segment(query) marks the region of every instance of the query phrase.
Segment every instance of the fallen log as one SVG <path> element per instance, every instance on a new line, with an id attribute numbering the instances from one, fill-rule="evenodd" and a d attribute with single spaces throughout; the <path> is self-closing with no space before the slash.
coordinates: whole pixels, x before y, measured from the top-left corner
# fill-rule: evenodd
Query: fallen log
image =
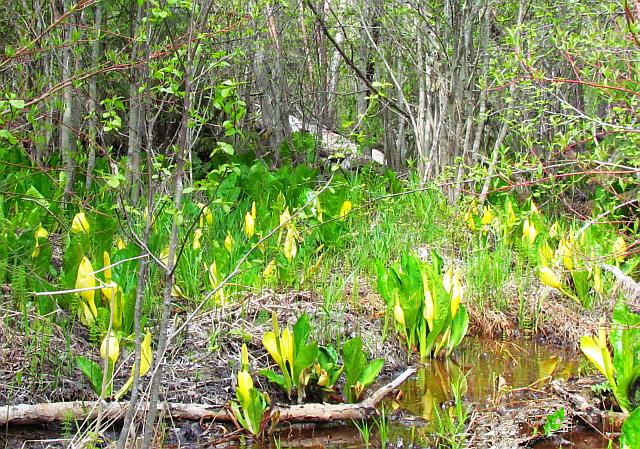
<path id="1" fill-rule="evenodd" d="M 118 420 L 123 418 L 129 404 L 128 401 L 113 402 L 101 401 L 73 401 L 52 403 L 8 405 L 0 407 L 0 425 L 18 425 L 60 422 L 71 420 L 82 420 L 96 417 L 101 407 L 103 419 Z M 377 406 L 382 399 L 415 373 L 415 368 L 409 368 L 392 381 L 384 385 L 361 403 L 345 404 L 312 403 L 288 406 L 276 406 L 271 409 L 271 416 L 281 422 L 326 422 L 342 420 L 366 420 L 378 415 Z M 189 403 L 163 403 L 158 405 L 159 410 L 174 419 L 193 420 L 207 420 L 221 422 L 233 422 L 231 412 L 224 406 L 217 406 Z M 139 408 L 139 415 L 146 411 L 148 404 L 142 404 Z"/>

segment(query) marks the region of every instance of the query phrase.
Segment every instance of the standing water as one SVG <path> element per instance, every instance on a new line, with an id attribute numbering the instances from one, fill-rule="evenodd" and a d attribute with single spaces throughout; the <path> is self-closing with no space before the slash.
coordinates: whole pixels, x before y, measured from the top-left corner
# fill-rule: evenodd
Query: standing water
<path id="1" fill-rule="evenodd" d="M 515 407 L 526 408 L 531 405 L 531 399 L 523 400 L 519 392 L 536 392 L 552 379 L 569 378 L 577 373 L 581 359 L 575 352 L 523 339 L 504 342 L 469 337 L 453 360 L 432 360 L 421 366 L 416 375 L 403 384 L 399 390 L 384 403 L 386 423 L 375 422 L 355 425 L 303 426 L 292 426 L 276 434 L 270 448 L 350 449 L 381 446 L 381 439 L 390 448 L 456 447 L 456 442 L 464 445 L 460 447 L 492 447 L 477 438 L 478 432 L 465 440 L 447 439 L 449 417 L 455 415 L 455 400 L 453 389 L 457 387 L 463 398 L 463 403 L 473 427 L 476 416 L 487 412 L 504 410 L 505 420 Z M 18 447 L 31 448 L 60 447 L 60 428 L 9 428 L 0 433 L 0 448 Z M 538 442 L 534 447 L 538 449 L 550 449 L 562 446 L 577 449 L 604 449 L 610 447 L 608 440 L 595 431 L 587 431 L 581 428 Z M 175 427 L 162 447 L 211 447 L 210 443 L 199 438 L 185 436 L 184 429 L 193 428 L 194 423 L 186 423 Z M 532 428 L 517 428 L 524 435 L 531 434 Z M 224 447 L 235 447 L 236 443 L 225 442 Z M 500 435 L 493 435 L 493 442 L 500 442 Z M 541 392 L 539 402 L 548 400 Z M 446 447 L 437 445 L 446 442 Z"/>

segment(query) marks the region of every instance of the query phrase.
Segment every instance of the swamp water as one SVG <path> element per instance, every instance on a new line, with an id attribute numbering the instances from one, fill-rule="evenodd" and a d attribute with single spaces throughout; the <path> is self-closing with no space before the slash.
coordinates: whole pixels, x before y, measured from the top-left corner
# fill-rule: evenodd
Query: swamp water
<path id="1" fill-rule="evenodd" d="M 387 435 L 382 434 L 388 448 L 420 448 L 435 447 L 434 433 L 438 433 L 438 416 L 442 421 L 455 410 L 451 385 L 458 385 L 463 394 L 464 404 L 469 407 L 472 423 L 478 414 L 491 410 L 504 410 L 505 419 L 509 418 L 509 410 L 515 407 L 526 408 L 531 404 L 531 398 L 524 401 L 517 397 L 519 391 L 536 391 L 551 379 L 568 378 L 579 370 L 580 358 L 573 352 L 523 339 L 502 342 L 468 337 L 454 361 L 433 360 L 422 366 L 414 376 L 402 385 L 395 395 L 384 402 L 387 420 Z M 294 426 L 277 434 L 270 448 L 358 449 L 367 447 L 362 436 L 367 430 L 351 425 L 332 425 L 328 426 Z M 0 448 L 33 448 L 64 447 L 59 428 L 9 428 L 0 430 Z M 546 439 L 533 446 L 537 449 L 565 447 L 576 449 L 603 449 L 611 447 L 608 440 L 595 431 L 576 429 L 551 439 Z M 169 430 L 165 448 L 204 448 L 212 446 L 201 438 L 196 438 L 197 423 L 176 423 L 176 427 Z M 370 447 L 380 447 L 381 436 L 375 423 L 370 423 Z M 231 448 L 248 446 L 228 442 L 217 446 Z M 471 441 L 471 447 L 485 447 L 480 434 L 480 441 Z M 522 435 L 531 433 L 531 429 L 521 428 Z M 493 435 L 493 442 L 500 440 L 500 435 Z M 541 393 L 538 401 L 545 401 L 545 396 Z M 477 440 L 479 431 L 472 438 Z"/>

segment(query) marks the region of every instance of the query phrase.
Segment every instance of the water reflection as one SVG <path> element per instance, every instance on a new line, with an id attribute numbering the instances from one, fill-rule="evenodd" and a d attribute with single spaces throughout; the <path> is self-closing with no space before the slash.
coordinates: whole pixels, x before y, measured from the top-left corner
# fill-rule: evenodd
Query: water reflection
<path id="1" fill-rule="evenodd" d="M 542 345 L 530 340 L 520 340 L 509 342 L 496 342 L 491 340 L 470 338 L 465 343 L 456 360 L 434 360 L 427 362 L 414 378 L 403 385 L 404 398 L 401 404 L 391 404 L 396 407 L 400 406 L 411 413 L 422 417 L 428 421 L 433 421 L 433 407 L 449 404 L 453 399 L 451 389 L 453 383 L 461 382 L 461 377 L 466 380 L 465 400 L 479 409 L 494 406 L 507 393 L 530 387 L 538 387 L 552 379 L 563 377 L 567 378 L 573 373 L 577 358 L 574 352 Z"/>
<path id="2" fill-rule="evenodd" d="M 518 391 L 528 388 L 536 389 L 552 379 L 572 376 L 579 364 L 577 355 L 573 352 L 539 344 L 530 340 L 518 340 L 506 342 L 497 342 L 484 339 L 468 338 L 453 360 L 432 360 L 424 364 L 415 376 L 404 384 L 394 398 L 387 399 L 384 404 L 393 418 L 389 423 L 386 448 L 394 449 L 432 447 L 435 418 L 435 413 L 452 413 L 454 402 L 451 384 L 459 384 L 466 404 L 480 410 L 516 399 Z M 240 444 L 236 441 L 227 441 L 217 447 L 245 449 L 296 449 L 360 449 L 366 447 L 357 428 L 352 425 L 333 425 L 329 426 L 292 426 L 279 431 L 274 442 L 258 445 Z M 570 442 L 573 449 L 607 448 L 607 440 L 596 434 L 585 432 L 575 432 L 561 437 Z M 163 447 L 211 447 L 211 441 L 181 442 L 175 445 L 167 441 Z M 371 424 L 370 447 L 381 448 L 380 435 Z M 560 440 L 548 440 L 534 446 L 539 449 L 557 448 Z M 7 438 L 4 447 L 13 447 Z M 15 440 L 25 440 L 30 437 L 25 435 Z M 23 447 L 43 447 L 27 444 Z M 59 447 L 54 444 L 46 447 Z"/>

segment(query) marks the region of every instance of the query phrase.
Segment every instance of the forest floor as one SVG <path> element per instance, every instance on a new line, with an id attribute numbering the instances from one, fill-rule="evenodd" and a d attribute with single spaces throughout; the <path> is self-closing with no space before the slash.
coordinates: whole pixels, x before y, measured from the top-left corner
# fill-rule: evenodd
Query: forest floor
<path id="1" fill-rule="evenodd" d="M 407 360 L 405 343 L 388 329 L 385 333 L 385 305 L 379 295 L 362 283 L 358 294 L 346 289 L 347 300 L 325 310 L 322 297 L 312 292 L 264 292 L 250 295 L 195 317 L 177 338 L 166 358 L 162 397 L 168 402 L 183 402 L 222 406 L 233 398 L 241 345 L 247 343 L 253 368 L 267 368 L 271 362 L 262 347 L 261 336 L 271 329 L 271 317 L 274 312 L 281 324 L 292 323 L 304 312 L 310 317 L 315 338 L 321 343 L 346 340 L 357 335 L 362 336 L 366 351 L 373 357 L 384 357 L 385 363 L 381 378 L 389 379 L 415 361 Z M 39 315 L 2 310 L 6 317 L 0 325 L 0 404 L 13 404 L 97 399 L 89 383 L 73 364 L 73 354 L 89 354 L 98 361 L 88 335 L 79 324 L 69 334 L 54 326 L 38 326 Z M 595 332 L 602 316 L 609 316 L 613 304 L 600 304 L 600 309 L 587 312 L 567 299 L 551 297 L 554 293 L 545 288 L 527 294 L 524 302 L 510 301 L 514 306 L 503 312 L 468 305 L 470 316 L 470 334 L 508 341 L 521 335 L 518 326 L 518 307 L 529 307 L 527 315 L 540 317 L 532 326 L 527 336 L 563 351 L 575 345 L 580 336 Z M 569 416 L 582 414 L 565 398 L 561 398 L 546 384 L 522 388 L 510 393 L 494 407 L 480 410 L 474 407 L 468 431 L 472 447 L 507 447 L 511 444 L 523 444 L 540 438 L 532 429 L 559 407 L 565 407 Z M 203 430 L 189 423 L 173 423 L 175 438 L 197 441 Z M 273 402 L 283 404 L 289 402 L 284 394 L 259 376 L 253 376 L 259 388 L 268 392 Z M 588 388 L 596 379 L 567 379 L 568 388 L 589 396 Z M 189 305 L 175 303 L 173 330 L 184 322 Z M 129 373 L 122 370 L 116 373 L 116 388 L 125 381 Z M 24 325 L 24 319 L 29 319 L 29 326 Z M 69 311 L 57 310 L 61 315 Z"/>
<path id="2" fill-rule="evenodd" d="M 166 359 L 164 398 L 169 401 L 224 405 L 234 395 L 235 373 L 239 367 L 240 348 L 246 342 L 251 356 L 258 355 L 251 363 L 256 368 L 267 368 L 271 362 L 262 347 L 261 336 L 271 329 L 271 314 L 275 313 L 280 323 L 292 325 L 303 312 L 310 317 L 315 338 L 322 344 L 349 339 L 358 335 L 362 336 L 366 351 L 372 358 L 383 357 L 385 361 L 383 375 L 404 369 L 408 363 L 404 344 L 390 328 L 384 333 L 385 305 L 380 296 L 361 282 L 361 287 L 357 298 L 351 298 L 352 290 L 346 289 L 347 301 L 332 306 L 331 310 L 324 309 L 323 299 L 313 292 L 282 292 L 264 291 L 259 294 L 250 294 L 239 300 L 196 316 L 176 339 Z M 72 363 L 74 354 L 82 354 L 99 361 L 87 331 L 79 324 L 66 334 L 56 325 L 44 328 L 37 323 L 41 317 L 5 309 L 1 312 L 7 317 L 0 325 L 0 404 L 12 404 L 95 399 L 90 383 Z M 526 315 L 540 317 L 523 333 L 542 342 L 575 348 L 580 336 L 594 334 L 603 316 L 610 316 L 614 304 L 598 303 L 598 308 L 588 311 L 564 298 L 551 297 L 554 293 L 544 287 L 527 295 L 522 306 L 528 309 Z M 473 303 L 466 304 L 470 315 L 470 334 L 505 340 L 522 335 L 518 325 L 519 301 L 513 300 L 514 307 L 500 312 L 487 308 L 480 309 Z M 175 304 L 172 331 L 184 322 L 188 305 Z M 286 400 L 279 390 L 258 378 L 260 388 L 268 392 L 275 401 Z M 116 387 L 125 381 L 130 373 L 122 370 L 116 372 Z M 57 310 L 58 314 L 68 314 L 67 310 Z M 25 318 L 29 320 L 30 326 L 23 325 Z"/>

